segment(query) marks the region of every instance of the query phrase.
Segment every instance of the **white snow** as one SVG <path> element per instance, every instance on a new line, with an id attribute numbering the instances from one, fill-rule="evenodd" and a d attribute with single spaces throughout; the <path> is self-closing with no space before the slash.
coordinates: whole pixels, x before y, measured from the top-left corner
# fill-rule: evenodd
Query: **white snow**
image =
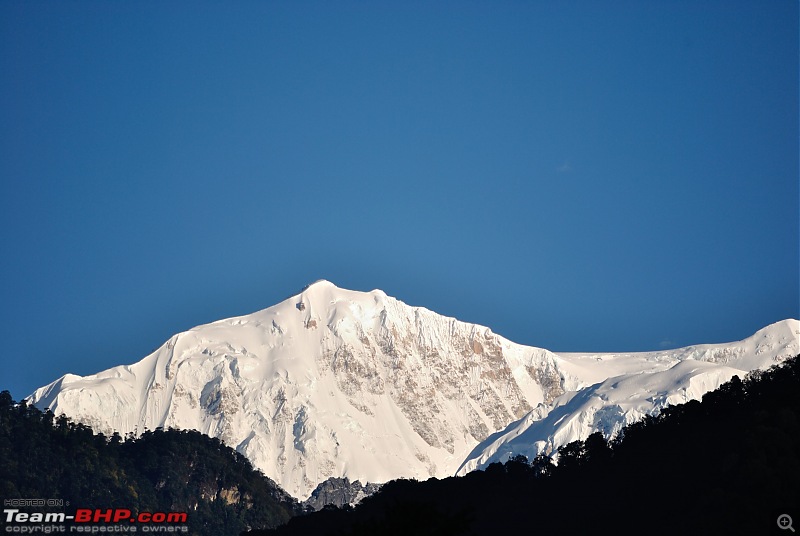
<path id="1" fill-rule="evenodd" d="M 699 397 L 734 375 L 765 367 L 798 353 L 799 321 L 790 319 L 768 327 L 742 342 L 636 354 L 555 354 L 543 349 L 518 345 L 492 333 L 488 328 L 441 316 L 423 308 L 411 307 L 377 290 L 366 293 L 341 289 L 323 279 L 277 305 L 255 313 L 200 326 L 174 336 L 153 353 L 133 365 L 118 366 L 88 377 L 67 375 L 35 391 L 29 399 L 39 407 L 63 413 L 104 433 L 136 434 L 158 427 L 195 429 L 221 439 L 247 456 L 252 463 L 297 498 L 305 499 L 319 482 L 333 476 L 368 482 L 382 482 L 401 477 L 422 479 L 460 474 L 517 453 L 549 452 L 575 439 L 583 439 L 596 429 L 612 435 L 620 426 L 667 405 Z"/>
<path id="2" fill-rule="evenodd" d="M 464 474 L 497 461 L 503 462 L 516 455 L 523 454 L 530 458 L 543 453 L 551 456 L 560 447 L 572 441 L 586 439 L 592 432 L 599 431 L 607 438 L 615 436 L 622 427 L 668 406 L 702 398 L 705 393 L 715 389 L 735 376 L 744 377 L 750 370 L 763 369 L 799 353 L 800 321 L 786 320 L 766 327 L 744 341 L 724 344 L 695 346 L 668 351 L 627 354 L 561 354 L 562 367 L 578 379 L 575 386 L 548 406 L 542 405 L 478 445 L 459 468 L 456 474 Z M 580 385 L 581 381 L 598 383 Z"/>

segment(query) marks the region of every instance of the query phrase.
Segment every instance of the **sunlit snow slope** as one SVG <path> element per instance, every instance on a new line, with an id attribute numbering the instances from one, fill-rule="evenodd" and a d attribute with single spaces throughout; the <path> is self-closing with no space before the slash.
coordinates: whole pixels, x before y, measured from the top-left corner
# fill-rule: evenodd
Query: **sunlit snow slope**
<path id="1" fill-rule="evenodd" d="M 655 414 L 666 406 L 699 399 L 706 393 L 715 389 L 735 376 L 744 377 L 748 371 L 767 368 L 799 353 L 800 321 L 786 320 L 766 327 L 744 341 L 724 344 L 695 346 L 667 351 L 631 354 L 562 354 L 557 358 L 559 369 L 580 380 L 549 405 L 541 404 L 521 419 L 489 437 L 475 448 L 456 473 L 462 474 L 497 461 L 504 462 L 514 455 L 523 454 L 530 459 L 541 453 L 552 455 L 557 448 L 579 439 L 586 439 L 592 432 L 599 431 L 607 438 L 614 437 L 621 428 L 649 414 Z"/>
<path id="2" fill-rule="evenodd" d="M 740 343 L 631 355 L 557 355 L 542 349 L 517 345 L 484 328 L 441 316 L 423 308 L 409 306 L 377 290 L 367 293 L 341 289 L 322 280 L 283 302 L 250 315 L 214 322 L 174 336 L 155 352 L 132 366 L 119 366 L 86 378 L 69 374 L 33 393 L 30 398 L 39 407 L 65 414 L 102 432 L 138 433 L 159 427 L 192 428 L 219 438 L 247 456 L 259 468 L 297 498 L 306 498 L 318 483 L 332 476 L 379 483 L 398 477 L 442 477 L 477 467 L 518 447 L 520 452 L 547 451 L 598 428 L 613 432 L 617 425 L 667 404 L 698 396 L 739 372 L 768 366 L 797 352 L 798 321 L 791 320 L 776 324 Z M 613 415 L 616 406 L 622 408 L 620 419 Z"/>

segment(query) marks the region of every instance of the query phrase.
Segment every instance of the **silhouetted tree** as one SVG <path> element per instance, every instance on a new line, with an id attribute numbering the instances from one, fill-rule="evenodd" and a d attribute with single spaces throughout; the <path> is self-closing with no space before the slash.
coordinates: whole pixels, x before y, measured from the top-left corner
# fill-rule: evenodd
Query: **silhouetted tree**
<path id="1" fill-rule="evenodd" d="M 530 463 L 534 476 L 539 477 L 547 477 L 551 475 L 556 467 L 551 457 L 541 454 L 535 457 Z"/>
<path id="2" fill-rule="evenodd" d="M 580 440 L 576 440 L 565 445 L 558 449 L 558 462 L 559 468 L 563 471 L 573 470 L 581 466 L 585 460 L 586 450 L 584 442 Z"/>

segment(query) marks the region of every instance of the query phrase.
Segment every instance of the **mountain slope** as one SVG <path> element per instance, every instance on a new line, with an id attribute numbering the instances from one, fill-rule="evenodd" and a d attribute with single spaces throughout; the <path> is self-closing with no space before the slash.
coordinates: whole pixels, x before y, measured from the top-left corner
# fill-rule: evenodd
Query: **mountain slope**
<path id="1" fill-rule="evenodd" d="M 401 476 L 420 478 L 450 475 L 480 440 L 518 418 L 559 390 L 562 378 L 555 366 L 555 356 L 544 350 L 515 345 L 484 328 L 403 304 L 380 291 L 367 293 L 342 290 L 323 280 L 281 303 L 254 314 L 211 323 L 174 336 L 153 354 L 130 366 L 121 366 L 84 378 L 69 374 L 32 394 L 31 401 L 106 432 L 135 433 L 161 426 L 197 429 L 233 446 L 293 495 L 305 498 L 319 482 L 335 475 L 365 482 L 382 482 Z"/>
<path id="2" fill-rule="evenodd" d="M 30 401 L 105 432 L 138 433 L 159 427 L 194 429 L 219 438 L 248 457 L 252 463 L 297 498 L 306 498 L 318 483 L 334 476 L 367 482 L 383 482 L 400 477 L 441 477 L 481 465 L 496 454 L 503 457 L 509 433 L 488 437 L 512 424 L 546 418 L 554 407 L 565 407 L 578 391 L 614 376 L 666 371 L 682 360 L 701 359 L 712 365 L 716 379 L 695 386 L 697 396 L 719 384 L 731 371 L 767 366 L 797 351 L 797 338 L 785 335 L 797 331 L 797 321 L 787 321 L 776 336 L 774 326 L 767 328 L 770 344 L 738 344 L 630 355 L 555 354 L 546 350 L 514 344 L 481 326 L 465 323 L 405 304 L 377 290 L 368 293 L 343 290 L 326 281 L 318 281 L 295 296 L 262 311 L 201 326 L 174 336 L 144 360 L 85 377 L 67 375 L 33 393 Z M 553 447 L 583 434 L 595 422 L 587 416 L 582 425 L 553 438 Z"/>
<path id="3" fill-rule="evenodd" d="M 640 420 L 643 416 L 656 414 L 664 407 L 702 398 L 705 393 L 715 389 L 735 376 L 744 377 L 750 370 L 763 369 L 797 354 L 800 325 L 797 320 L 785 320 L 764 328 L 745 340 L 726 344 L 694 346 L 670 351 L 634 354 L 562 354 L 562 368 L 584 378 L 599 378 L 598 373 L 608 372 L 615 375 L 578 390 L 566 392 L 549 404 L 536 407 L 524 417 L 478 444 L 456 473 L 462 474 L 498 461 L 503 462 L 521 453 L 531 459 L 542 453 L 550 455 L 559 447 L 572 441 L 586 439 L 592 432 L 599 431 L 609 440 L 624 426 Z"/>

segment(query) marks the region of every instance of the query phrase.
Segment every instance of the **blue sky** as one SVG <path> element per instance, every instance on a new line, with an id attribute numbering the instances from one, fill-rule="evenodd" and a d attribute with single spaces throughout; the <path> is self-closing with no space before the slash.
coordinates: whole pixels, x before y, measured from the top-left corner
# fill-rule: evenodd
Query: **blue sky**
<path id="1" fill-rule="evenodd" d="M 140 359 L 174 333 L 210 321 L 271 306 L 319 277 L 358 291 L 379 288 L 407 303 L 487 326 L 512 340 L 560 351 L 646 350 L 742 339 L 769 323 L 798 315 L 798 4 L 795 0 L 738 1 L 702 2 L 16 2 L 0 2 L 0 273 L 3 388 L 18 398 L 68 372 L 86 374 Z"/>

